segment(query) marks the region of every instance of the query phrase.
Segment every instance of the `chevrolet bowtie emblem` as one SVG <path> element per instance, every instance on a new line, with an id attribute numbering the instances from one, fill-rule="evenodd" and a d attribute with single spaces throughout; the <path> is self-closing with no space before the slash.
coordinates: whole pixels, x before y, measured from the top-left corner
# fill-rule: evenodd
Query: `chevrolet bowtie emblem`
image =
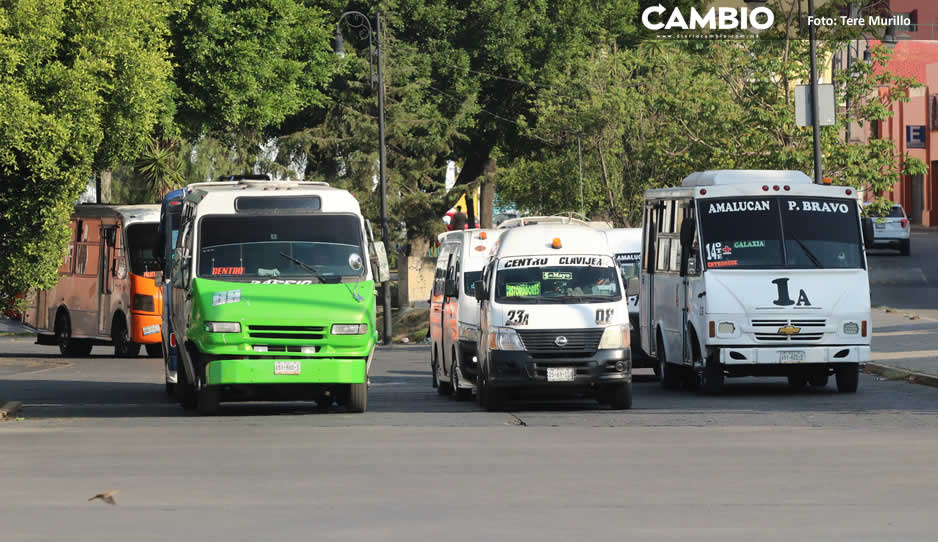
<path id="1" fill-rule="evenodd" d="M 798 334 L 801 330 L 801 328 L 788 325 L 778 329 L 777 333 L 786 335 L 790 336 L 794 334 Z"/>

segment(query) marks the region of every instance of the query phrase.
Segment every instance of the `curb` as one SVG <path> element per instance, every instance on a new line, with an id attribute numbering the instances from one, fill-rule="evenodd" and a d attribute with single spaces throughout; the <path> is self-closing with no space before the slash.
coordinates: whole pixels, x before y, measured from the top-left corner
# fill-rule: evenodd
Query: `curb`
<path id="1" fill-rule="evenodd" d="M 0 402 L 0 420 L 14 418 L 16 414 L 19 410 L 21 406 L 21 403 L 17 401 L 8 401 L 6 402 Z"/>
<path id="2" fill-rule="evenodd" d="M 891 380 L 904 380 L 910 383 L 938 387 L 938 376 L 931 375 L 872 362 L 866 362 L 865 373 L 876 374 Z"/>

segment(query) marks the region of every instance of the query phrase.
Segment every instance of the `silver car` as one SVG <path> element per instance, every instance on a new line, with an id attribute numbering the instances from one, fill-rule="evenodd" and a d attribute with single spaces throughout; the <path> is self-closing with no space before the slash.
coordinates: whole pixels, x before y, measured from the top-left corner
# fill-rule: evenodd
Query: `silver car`
<path id="1" fill-rule="evenodd" d="M 897 248 L 902 256 L 908 256 L 910 252 L 910 235 L 911 227 L 907 216 L 901 205 L 895 203 L 886 215 L 869 215 L 873 219 L 874 247 L 887 247 Z"/>

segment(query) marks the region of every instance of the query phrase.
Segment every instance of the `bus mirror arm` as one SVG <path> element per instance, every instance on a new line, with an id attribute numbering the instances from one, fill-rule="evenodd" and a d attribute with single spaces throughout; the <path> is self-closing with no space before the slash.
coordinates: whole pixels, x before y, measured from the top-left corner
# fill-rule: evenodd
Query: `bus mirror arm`
<path id="1" fill-rule="evenodd" d="M 700 298 L 704 297 L 706 295 L 706 291 L 704 291 L 697 295 L 699 296 L 696 297 Z"/>
<path id="2" fill-rule="evenodd" d="M 869 249 L 873 248 L 874 234 L 873 219 L 868 217 L 862 219 L 862 230 L 865 249 Z"/>

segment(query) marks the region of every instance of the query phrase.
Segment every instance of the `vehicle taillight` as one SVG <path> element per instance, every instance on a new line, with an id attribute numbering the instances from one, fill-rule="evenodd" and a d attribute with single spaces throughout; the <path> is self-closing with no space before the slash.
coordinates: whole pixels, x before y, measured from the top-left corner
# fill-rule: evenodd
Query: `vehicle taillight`
<path id="1" fill-rule="evenodd" d="M 153 296 L 141 294 L 134 294 L 132 302 L 132 310 L 151 312 L 153 312 L 155 306 Z"/>
<path id="2" fill-rule="evenodd" d="M 903 219 L 899 222 L 901 223 L 901 227 L 904 229 L 908 227 L 908 221 L 907 219 Z"/>
<path id="3" fill-rule="evenodd" d="M 177 344 L 175 333 L 171 333 L 170 336 L 170 346 L 174 348 L 178 345 Z"/>

